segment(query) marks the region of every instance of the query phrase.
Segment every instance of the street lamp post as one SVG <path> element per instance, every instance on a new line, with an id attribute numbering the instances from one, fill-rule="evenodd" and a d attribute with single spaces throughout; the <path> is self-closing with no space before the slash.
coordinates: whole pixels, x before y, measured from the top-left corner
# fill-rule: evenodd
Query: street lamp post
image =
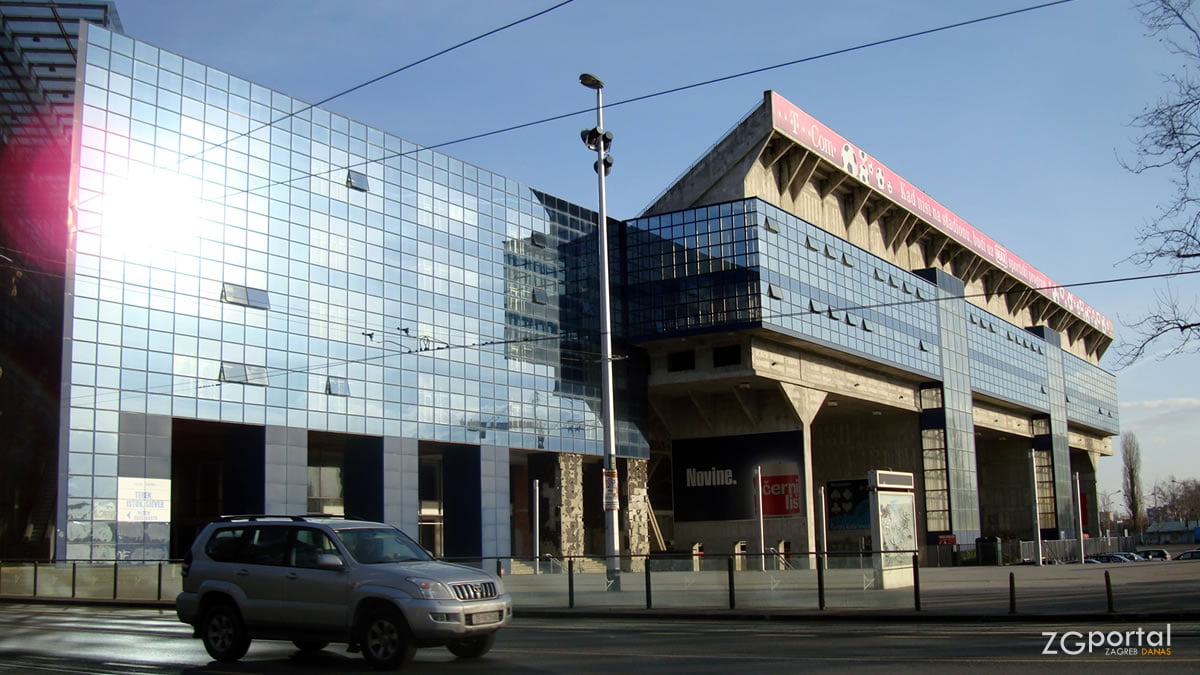
<path id="1" fill-rule="evenodd" d="M 1111 537 L 1111 532 L 1114 521 L 1113 517 L 1115 510 L 1112 503 L 1112 499 L 1114 495 L 1120 495 L 1124 493 L 1120 489 L 1102 493 L 1103 501 L 1101 505 L 1105 512 L 1105 516 L 1104 520 L 1107 522 L 1106 533 L 1106 537 Z"/>
<path id="2" fill-rule="evenodd" d="M 619 527 L 619 502 L 612 364 L 611 323 L 605 178 L 612 166 L 612 158 L 608 153 L 613 136 L 603 128 L 603 82 L 593 74 L 580 74 L 580 84 L 596 91 L 596 128 L 584 130 L 581 134 L 583 142 L 598 155 L 594 167 L 598 177 L 598 220 L 599 276 L 601 319 L 601 374 L 604 446 L 603 487 L 605 518 L 605 549 L 607 590 L 620 591 Z"/>

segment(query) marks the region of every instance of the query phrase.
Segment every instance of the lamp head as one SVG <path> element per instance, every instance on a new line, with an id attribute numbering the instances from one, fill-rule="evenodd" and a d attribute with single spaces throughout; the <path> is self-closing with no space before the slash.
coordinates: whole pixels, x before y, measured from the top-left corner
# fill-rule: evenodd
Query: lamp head
<path id="1" fill-rule="evenodd" d="M 597 90 L 604 88 L 604 83 L 598 78 L 596 76 L 589 73 L 584 73 L 579 76 L 580 83 L 586 87 Z"/>

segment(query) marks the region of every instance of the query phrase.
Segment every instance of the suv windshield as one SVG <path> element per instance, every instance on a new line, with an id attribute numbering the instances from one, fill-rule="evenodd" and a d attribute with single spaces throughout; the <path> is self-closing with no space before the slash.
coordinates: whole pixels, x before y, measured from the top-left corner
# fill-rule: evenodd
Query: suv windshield
<path id="1" fill-rule="evenodd" d="M 432 559 L 420 546 L 398 530 L 387 528 L 345 528 L 334 531 L 354 559 L 359 563 L 370 564 L 416 561 L 424 561 Z"/>

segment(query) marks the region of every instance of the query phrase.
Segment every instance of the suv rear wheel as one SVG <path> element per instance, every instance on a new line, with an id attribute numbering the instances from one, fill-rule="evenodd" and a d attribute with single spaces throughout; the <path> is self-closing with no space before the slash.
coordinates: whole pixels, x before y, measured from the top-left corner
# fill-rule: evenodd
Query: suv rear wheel
<path id="1" fill-rule="evenodd" d="M 397 609 L 381 608 L 370 610 L 365 616 L 360 629 L 360 643 L 364 657 L 372 667 L 382 670 L 388 670 L 397 668 L 412 660 L 416 647 L 403 617 Z"/>
<path id="2" fill-rule="evenodd" d="M 229 662 L 236 661 L 247 653 L 250 641 L 240 614 L 235 607 L 227 602 L 218 602 L 208 607 L 201 624 L 201 635 L 204 646 L 211 657 L 218 661 Z"/>
<path id="3" fill-rule="evenodd" d="M 496 633 L 492 632 L 485 635 L 476 637 L 463 639 L 448 643 L 447 648 L 454 656 L 461 658 L 477 658 L 482 656 L 488 652 L 492 647 L 494 643 Z"/>

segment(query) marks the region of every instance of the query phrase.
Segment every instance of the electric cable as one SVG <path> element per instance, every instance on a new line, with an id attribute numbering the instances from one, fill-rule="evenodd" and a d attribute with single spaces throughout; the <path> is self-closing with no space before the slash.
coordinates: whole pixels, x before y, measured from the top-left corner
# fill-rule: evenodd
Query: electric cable
<path id="1" fill-rule="evenodd" d="M 431 345 L 416 349 L 402 347 L 405 351 L 376 354 L 357 359 L 338 359 L 336 363 L 329 362 L 298 368 L 268 368 L 268 375 L 299 373 L 307 374 L 337 365 L 348 365 L 371 362 L 390 357 L 463 349 L 480 349 L 493 346 L 567 339 L 562 334 L 512 339 L 493 339 L 467 343 Z M 1025 290 L 1051 290 L 1055 288 L 1068 288 L 1158 279 L 1200 274 L 1200 270 L 1182 271 L 1100 279 Z M 969 293 L 911 300 L 828 308 L 824 311 L 841 312 L 955 300 L 968 300 L 972 298 L 987 297 L 987 293 Z M 763 314 L 761 320 L 813 315 L 811 311 L 799 311 L 792 313 Z M 600 356 L 599 352 L 583 350 L 571 350 L 575 355 L 590 356 Z M 218 387 L 227 382 L 214 381 L 196 385 L 198 389 L 202 387 Z M 115 396 L 128 395 L 143 395 L 153 393 L 168 393 L 164 392 L 115 392 Z M 623 360 L 627 355 L 613 355 L 613 360 Z M 419 340 L 424 336 L 411 336 Z"/>
<path id="2" fill-rule="evenodd" d="M 485 32 L 363 82 L 326 97 L 314 103 L 308 104 L 283 116 L 265 123 L 220 142 L 210 145 L 175 162 L 176 170 L 185 162 L 202 157 L 212 150 L 219 149 L 239 139 L 292 118 L 298 115 L 381 81 L 455 50 L 547 14 L 575 1 L 576 0 L 563 0 L 557 4 L 533 14 Z M 100 195 L 96 195 L 81 203 L 81 205 Z"/>
<path id="3" fill-rule="evenodd" d="M 1045 3 L 882 39 L 792 60 L 637 96 L 605 104 L 606 110 L 617 107 L 791 66 L 815 61 L 901 41 L 995 20 L 1073 2 L 1077 0 L 1054 0 Z M 376 159 L 368 159 L 331 169 L 303 174 L 284 180 L 272 181 L 256 187 L 233 191 L 224 195 L 225 200 L 236 195 L 258 191 L 279 185 L 289 185 L 300 180 L 325 176 L 336 172 L 359 168 L 424 151 L 435 150 L 458 144 L 511 132 L 576 116 L 596 112 L 594 106 L 493 130 L 425 146 L 419 146 L 413 150 L 390 153 Z"/>

